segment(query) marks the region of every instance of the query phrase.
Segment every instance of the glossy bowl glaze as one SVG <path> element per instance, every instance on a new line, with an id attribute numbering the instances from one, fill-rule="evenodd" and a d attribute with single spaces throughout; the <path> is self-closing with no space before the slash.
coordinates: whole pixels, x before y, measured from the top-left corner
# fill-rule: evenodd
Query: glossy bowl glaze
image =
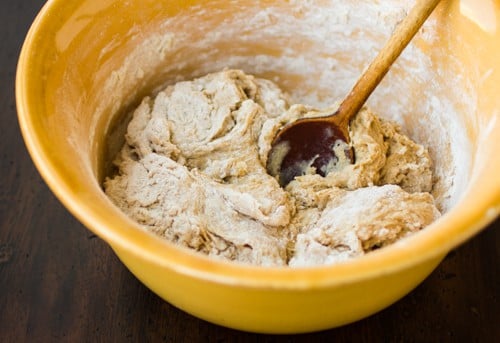
<path id="1" fill-rule="evenodd" d="M 446 213 L 434 224 L 405 241 L 342 264 L 302 269 L 262 268 L 215 261 L 177 247 L 141 230 L 107 199 L 101 187 L 110 159 L 120 144 L 123 116 L 145 95 L 153 93 L 162 85 L 226 67 L 239 67 L 248 72 L 272 78 L 302 101 L 327 103 L 341 97 L 391 30 L 391 26 L 411 1 L 383 1 L 376 5 L 369 1 L 308 1 L 306 6 L 296 1 L 250 1 L 52 0 L 45 5 L 28 34 L 19 61 L 16 86 L 19 121 L 27 147 L 41 175 L 66 208 L 92 231 L 108 243 L 127 267 L 149 288 L 170 303 L 196 316 L 217 324 L 248 331 L 272 333 L 299 333 L 330 328 L 358 320 L 386 307 L 408 293 L 430 273 L 450 250 L 474 235 L 497 217 L 500 207 L 500 157 L 498 153 L 500 132 L 500 4 L 494 0 L 443 1 L 410 49 L 373 96 L 370 103 L 379 113 L 387 103 L 395 104 L 391 111 L 405 109 L 399 118 L 417 140 L 430 144 L 437 168 L 445 166 L 456 175 L 450 193 L 441 192 L 441 206 Z M 393 16 L 379 16 L 377 20 L 364 23 L 370 16 L 356 14 L 383 13 L 398 7 Z M 438 118 L 444 127 L 430 133 L 420 129 Z M 294 31 L 295 20 L 310 29 Z M 330 13 L 330 17 L 312 17 L 322 12 Z M 360 52 L 341 50 L 358 47 Z M 331 77 L 337 78 L 332 88 Z M 462 157 L 452 159 L 451 153 Z"/>

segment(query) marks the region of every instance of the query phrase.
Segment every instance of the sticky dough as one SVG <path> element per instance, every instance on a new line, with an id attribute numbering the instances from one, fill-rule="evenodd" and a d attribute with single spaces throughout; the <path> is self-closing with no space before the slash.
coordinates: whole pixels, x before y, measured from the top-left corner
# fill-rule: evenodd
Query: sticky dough
<path id="1" fill-rule="evenodd" d="M 142 227 L 176 244 L 219 259 L 264 266 L 309 266 L 334 263 L 359 256 L 397 241 L 427 226 L 440 216 L 430 192 L 433 186 L 432 164 L 426 149 L 403 134 L 401 128 L 376 116 L 366 107 L 351 121 L 350 132 L 357 163 L 332 172 L 325 177 L 314 174 L 297 177 L 284 189 L 266 171 L 267 157 L 272 139 L 281 126 L 300 117 L 325 115 L 336 108 L 318 110 L 302 105 L 291 105 L 287 95 L 270 81 L 254 77 L 238 70 L 226 70 L 189 81 L 184 81 L 168 87 L 152 98 L 145 98 L 134 112 L 125 137 L 126 141 L 115 162 L 119 172 L 105 181 L 105 191 L 111 200 Z"/>

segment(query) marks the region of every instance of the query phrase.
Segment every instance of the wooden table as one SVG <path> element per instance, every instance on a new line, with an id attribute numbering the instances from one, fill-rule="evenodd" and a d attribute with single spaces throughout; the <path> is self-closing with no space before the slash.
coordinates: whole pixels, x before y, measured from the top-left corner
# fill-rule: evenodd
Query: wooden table
<path id="1" fill-rule="evenodd" d="M 124 341 L 151 342 L 161 341 L 168 342 L 329 342 L 500 342 L 499 292 L 500 288 L 499 265 L 500 219 L 481 234 L 451 253 L 434 273 L 409 295 L 389 308 L 365 320 L 340 328 L 312 334 L 292 336 L 260 335 L 236 331 L 210 324 L 186 314 L 160 299 L 135 279 L 118 260 L 107 245 L 76 221 L 53 196 L 39 176 L 27 153 L 18 128 L 14 96 L 15 67 L 22 42 L 29 26 L 44 0 L 2 0 L 0 4 L 0 20 L 2 24 L 0 59 L 0 117 L 1 180 L 0 187 L 0 342 L 120 342 Z"/>

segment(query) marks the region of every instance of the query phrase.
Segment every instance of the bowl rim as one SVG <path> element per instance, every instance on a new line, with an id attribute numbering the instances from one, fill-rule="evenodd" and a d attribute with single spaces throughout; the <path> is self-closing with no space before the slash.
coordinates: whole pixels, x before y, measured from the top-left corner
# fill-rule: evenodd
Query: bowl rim
<path id="1" fill-rule="evenodd" d="M 138 225 L 117 210 L 113 215 L 104 216 L 96 213 L 88 204 L 80 202 L 78 194 L 68 181 L 69 176 L 51 160 L 50 152 L 41 142 L 37 126 L 33 119 L 34 105 L 29 89 L 37 82 L 33 72 L 28 72 L 33 64 L 33 49 L 38 36 L 47 32 L 49 18 L 56 13 L 61 18 L 61 9 L 68 0 L 49 0 L 41 9 L 28 32 L 20 53 L 16 74 L 16 82 L 15 86 L 19 125 L 28 151 L 37 169 L 50 189 L 67 209 L 83 224 L 115 249 L 128 252 L 151 263 L 197 278 L 213 282 L 243 285 L 249 287 L 291 289 L 306 289 L 346 284 L 403 270 L 430 260 L 443 257 L 446 253 L 472 236 L 497 218 L 500 212 L 500 189 L 494 188 L 477 200 L 473 209 L 465 204 L 462 200 L 439 219 L 424 230 L 392 245 L 358 258 L 337 264 L 298 268 L 294 267 L 260 267 L 217 260 L 176 246 L 150 233 L 138 229 Z M 458 211 L 461 216 L 454 216 Z"/>

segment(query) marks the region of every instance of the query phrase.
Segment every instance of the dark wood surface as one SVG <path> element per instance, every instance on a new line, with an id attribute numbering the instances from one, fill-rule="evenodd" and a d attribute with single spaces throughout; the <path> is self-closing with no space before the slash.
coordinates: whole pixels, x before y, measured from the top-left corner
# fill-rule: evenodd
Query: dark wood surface
<path id="1" fill-rule="evenodd" d="M 115 256 L 107 245 L 76 221 L 53 196 L 39 176 L 27 153 L 19 131 L 16 114 L 14 92 L 15 69 L 21 45 L 30 24 L 44 2 L 40 0 L 1 0 L 0 5 L 0 18 L 2 26 L 0 44 L 0 144 L 1 153 L 0 210 L 0 342 L 125 342 L 314 342 L 500 342 L 499 292 L 500 288 L 499 265 L 500 219 L 489 226 L 485 231 L 450 254 L 434 273 L 409 295 L 389 308 L 369 318 L 347 326 L 322 332 L 295 336 L 276 336 L 252 334 L 223 328 L 197 319 L 177 309 L 160 299 L 134 278 Z"/>

